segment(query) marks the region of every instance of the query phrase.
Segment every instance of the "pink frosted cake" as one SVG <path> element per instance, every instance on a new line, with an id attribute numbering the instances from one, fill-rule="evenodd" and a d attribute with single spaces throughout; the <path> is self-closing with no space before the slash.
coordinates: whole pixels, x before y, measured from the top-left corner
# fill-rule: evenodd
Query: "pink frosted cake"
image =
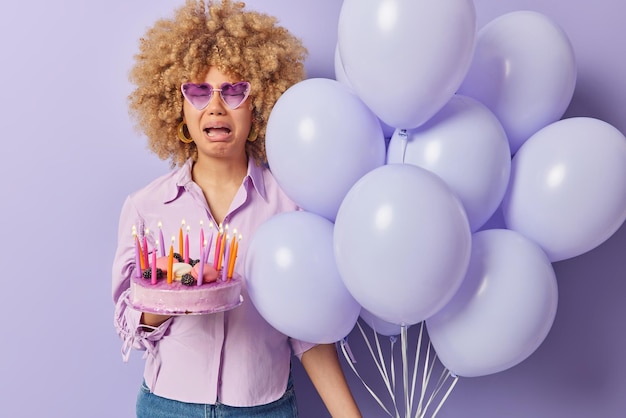
<path id="1" fill-rule="evenodd" d="M 164 278 L 153 285 L 149 279 L 133 277 L 131 281 L 131 288 L 130 301 L 134 308 L 143 312 L 148 312 L 164 314 L 195 314 L 212 313 L 227 310 L 238 306 L 241 302 L 240 298 L 241 288 L 241 277 L 235 276 L 226 281 L 217 280 L 199 285 L 186 285 L 176 279 L 170 285 Z"/>
<path id="2" fill-rule="evenodd" d="M 217 238 L 213 263 L 207 262 L 212 236 L 206 242 L 201 234 L 201 259 L 190 259 L 188 247 L 188 237 L 183 238 L 182 227 L 180 234 L 180 253 L 173 253 L 173 241 L 167 256 L 163 244 L 162 234 L 153 249 L 148 248 L 146 236 L 144 236 L 142 246 L 133 226 L 133 233 L 136 244 L 136 258 L 137 274 L 130 279 L 130 305 L 140 311 L 169 315 L 206 314 L 228 310 L 240 305 L 242 301 L 241 294 L 242 279 L 233 272 L 238 246 L 238 240 L 222 233 L 221 227 Z M 163 254 L 157 258 L 157 253 Z M 161 244 L 160 250 L 156 247 Z"/>

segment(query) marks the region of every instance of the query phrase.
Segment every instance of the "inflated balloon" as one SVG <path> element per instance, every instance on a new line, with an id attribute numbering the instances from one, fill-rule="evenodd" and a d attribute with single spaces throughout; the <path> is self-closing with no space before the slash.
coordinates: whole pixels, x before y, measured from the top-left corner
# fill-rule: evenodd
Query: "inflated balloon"
<path id="1" fill-rule="evenodd" d="M 293 86 L 280 97 L 270 114 L 266 132 L 266 149 L 269 166 L 281 187 L 290 198 L 302 208 L 333 221 L 343 198 L 353 184 L 367 172 L 384 164 L 385 156 L 385 143 L 381 127 L 377 118 L 349 88 L 334 80 L 326 79 L 308 79 Z"/>
<path id="2" fill-rule="evenodd" d="M 550 19 L 541 13 L 530 11 L 515 11 L 496 18 L 477 32 L 475 55 L 466 77 L 457 93 L 475 98 L 491 109 L 501 122 L 508 136 L 512 153 L 516 152 L 523 143 L 535 132 L 562 117 L 572 98 L 576 82 L 577 74 L 576 63 L 573 48 L 565 32 Z"/>
<path id="3" fill-rule="evenodd" d="M 334 249 L 338 267 L 345 285 L 360 305 L 382 320 L 401 325 L 410 325 L 420 322 L 444 306 L 458 288 L 466 270 L 470 255 L 471 235 L 466 215 L 460 201 L 440 177 L 423 168 L 408 164 L 390 164 L 375 169 L 363 176 L 349 191 L 339 209 L 334 230 Z"/>
<path id="4" fill-rule="evenodd" d="M 471 259 L 466 277 L 457 293 L 446 306 L 426 321 L 429 336 L 440 360 L 451 372 L 459 376 L 474 377 L 496 373 L 517 365 L 533 353 L 545 339 L 553 324 L 557 309 L 558 293 L 556 278 L 551 263 L 539 246 L 516 232 L 504 229 L 495 229 L 474 233 Z"/>
<path id="5" fill-rule="evenodd" d="M 345 72 L 357 94 L 378 117 L 388 125 L 398 128 L 414 128 L 424 123 L 445 105 L 461 84 L 471 63 L 476 33 L 476 13 L 472 0 L 344 0 L 340 12 L 338 28 L 338 43 L 341 59 Z"/>
<path id="6" fill-rule="evenodd" d="M 354 90 L 348 78 L 345 73 L 341 59 L 338 46 L 335 48 L 334 61 L 334 65 L 335 79 L 349 88 L 353 91 Z M 379 123 L 380 123 L 383 130 L 383 134 L 386 141 L 388 143 L 395 130 L 395 128 L 388 125 L 383 121 L 379 119 Z"/>
<path id="7" fill-rule="evenodd" d="M 470 223 L 471 230 L 476 231 L 488 220 L 500 204 L 506 190 L 509 178 L 511 161 L 509 145 L 504 130 L 496 117 L 483 105 L 472 98 L 456 95 L 434 117 L 418 128 L 407 130 L 396 130 L 390 141 L 387 156 L 387 163 L 407 163 L 416 165 L 429 170 L 440 176 L 456 194 L 463 204 Z"/>
<path id="8" fill-rule="evenodd" d="M 501 204 L 507 228 L 514 230 L 530 238 L 542 247 L 552 262 L 574 257 L 597 247 L 617 231 L 626 218 L 626 139 L 622 133 L 610 124 L 593 118 L 581 117 L 561 120 L 544 128 L 531 137 L 520 149 L 512 161 L 510 185 Z"/>
<path id="9" fill-rule="evenodd" d="M 345 337 L 353 328 L 359 316 L 361 308 L 347 290 L 339 275 L 333 253 L 333 224 L 326 219 L 308 212 L 298 211 L 275 215 L 260 226 L 251 240 L 245 261 L 247 289 L 252 302 L 262 316 L 275 328 L 286 335 L 302 340 L 317 343 L 332 343 Z"/>
<path id="10" fill-rule="evenodd" d="M 335 79 L 341 83 L 347 86 L 353 90 L 353 86 L 351 85 L 350 81 L 347 76 L 341 60 L 341 57 L 338 44 L 335 48 L 334 57 L 334 69 Z"/>
<path id="11" fill-rule="evenodd" d="M 377 317 L 370 312 L 363 308 L 362 309 L 360 314 L 360 318 L 367 323 L 369 327 L 377 333 L 381 335 L 389 336 L 393 336 L 400 335 L 401 331 L 401 326 L 397 324 L 391 323 L 383 320 Z"/>

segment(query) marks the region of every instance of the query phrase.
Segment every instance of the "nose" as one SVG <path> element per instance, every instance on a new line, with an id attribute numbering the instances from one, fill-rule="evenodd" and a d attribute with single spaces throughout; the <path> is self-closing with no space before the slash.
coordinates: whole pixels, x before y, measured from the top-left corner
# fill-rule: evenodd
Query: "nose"
<path id="1" fill-rule="evenodd" d="M 220 96 L 220 90 L 214 90 L 211 98 L 207 106 L 206 111 L 210 114 L 215 114 L 220 115 L 225 114 L 225 106 Z"/>

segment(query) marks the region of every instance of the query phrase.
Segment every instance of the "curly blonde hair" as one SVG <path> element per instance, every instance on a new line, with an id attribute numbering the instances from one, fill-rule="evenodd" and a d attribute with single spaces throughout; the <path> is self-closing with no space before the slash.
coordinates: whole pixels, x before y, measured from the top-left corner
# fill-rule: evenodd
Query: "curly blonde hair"
<path id="1" fill-rule="evenodd" d="M 265 135 L 267 120 L 274 105 L 283 92 L 305 77 L 304 62 L 307 52 L 300 40 L 278 25 L 277 18 L 258 12 L 245 10 L 245 3 L 228 0 L 206 3 L 200 0 L 187 0 L 185 5 L 176 10 L 174 19 L 159 19 L 140 40 L 139 52 L 135 56 L 135 63 L 128 78 L 136 87 L 129 97 L 130 114 L 136 119 L 137 126 L 147 136 L 150 148 L 163 160 L 170 159 L 172 166 L 181 165 L 189 158 L 197 159 L 197 150 L 194 143 L 187 144 L 177 139 L 178 126 L 183 119 L 183 97 L 179 88 L 183 82 L 203 79 L 211 66 L 217 67 L 220 71 L 251 83 L 250 101 L 253 106 L 253 129 L 257 136 L 256 141 L 247 141 L 246 152 L 260 164 L 266 162 Z"/>

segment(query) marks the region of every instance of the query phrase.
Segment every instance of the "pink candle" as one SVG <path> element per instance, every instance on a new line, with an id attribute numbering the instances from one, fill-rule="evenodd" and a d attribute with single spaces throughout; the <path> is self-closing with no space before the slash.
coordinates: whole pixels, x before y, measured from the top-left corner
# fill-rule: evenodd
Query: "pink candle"
<path id="1" fill-rule="evenodd" d="M 155 247 L 152 253 L 152 267 L 151 278 L 151 282 L 154 286 L 157 282 L 157 277 L 156 254 L 157 250 L 155 245 Z"/>
<path id="2" fill-rule="evenodd" d="M 191 227 L 187 226 L 185 237 L 184 248 L 184 261 L 185 263 L 189 263 L 189 232 L 190 228 Z"/>
<path id="3" fill-rule="evenodd" d="M 201 219 L 200 221 L 200 242 L 199 240 L 200 248 L 200 258 L 202 261 L 203 248 L 205 245 L 205 241 L 203 225 L 203 221 Z"/>
<path id="4" fill-rule="evenodd" d="M 158 224 L 159 230 L 159 234 L 160 252 L 163 256 L 164 255 L 166 254 L 165 250 L 165 246 L 164 241 L 162 230 L 162 224 L 159 220 Z"/>
<path id="5" fill-rule="evenodd" d="M 143 247 L 144 265 L 147 270 L 149 267 L 149 259 L 147 241 L 147 236 L 149 232 L 150 231 L 146 228 L 144 232 L 143 241 Z"/>
<path id="6" fill-rule="evenodd" d="M 202 285 L 203 281 L 204 264 L 205 256 L 205 246 L 204 244 L 201 248 L 200 263 L 198 275 L 197 284 L 198 286 Z"/>

